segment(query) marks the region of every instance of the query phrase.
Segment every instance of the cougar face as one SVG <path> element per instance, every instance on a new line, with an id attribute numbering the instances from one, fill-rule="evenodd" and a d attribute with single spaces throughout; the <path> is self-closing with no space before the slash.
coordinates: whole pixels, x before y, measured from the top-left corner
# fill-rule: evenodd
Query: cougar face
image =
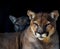
<path id="1" fill-rule="evenodd" d="M 25 30 L 29 25 L 29 21 L 28 17 L 23 16 L 18 18 L 15 17 L 10 15 L 9 17 L 12 22 L 14 25 L 14 30 L 17 32 Z"/>
<path id="2" fill-rule="evenodd" d="M 56 10 L 50 13 L 41 13 L 43 12 L 39 13 L 36 13 L 30 10 L 28 10 L 27 13 L 28 17 L 29 15 L 30 21 L 31 19 L 30 26 L 31 30 L 35 37 L 39 39 L 40 40 L 44 40 L 46 37 L 49 38 L 55 33 L 56 27 L 56 21 L 59 15 L 58 11 Z"/>

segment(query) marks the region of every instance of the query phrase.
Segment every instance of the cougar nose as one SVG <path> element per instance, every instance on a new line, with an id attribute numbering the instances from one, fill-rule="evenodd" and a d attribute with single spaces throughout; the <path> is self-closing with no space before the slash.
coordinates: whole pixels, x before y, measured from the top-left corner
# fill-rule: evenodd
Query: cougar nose
<path id="1" fill-rule="evenodd" d="M 38 33 L 42 34 L 43 30 L 41 27 L 39 28 L 38 28 L 37 32 L 38 30 Z"/>

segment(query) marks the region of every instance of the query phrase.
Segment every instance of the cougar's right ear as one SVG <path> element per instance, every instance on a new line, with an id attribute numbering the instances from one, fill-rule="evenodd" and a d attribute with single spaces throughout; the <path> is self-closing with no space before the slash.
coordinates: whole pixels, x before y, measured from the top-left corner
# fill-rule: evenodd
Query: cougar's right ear
<path id="1" fill-rule="evenodd" d="M 16 21 L 17 20 L 16 17 L 15 17 L 11 15 L 10 14 L 9 19 L 12 21 L 13 25 Z"/>
<path id="2" fill-rule="evenodd" d="M 27 16 L 28 15 L 30 20 L 35 18 L 35 13 L 30 10 L 28 10 L 27 12 Z"/>

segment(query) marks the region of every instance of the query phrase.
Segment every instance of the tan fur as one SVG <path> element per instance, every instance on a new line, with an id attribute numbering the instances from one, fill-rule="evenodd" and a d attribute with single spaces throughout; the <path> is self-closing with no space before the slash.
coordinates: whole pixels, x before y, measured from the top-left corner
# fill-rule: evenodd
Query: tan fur
<path id="1" fill-rule="evenodd" d="M 55 28 L 56 27 L 55 24 L 53 24 L 55 21 L 53 21 L 53 23 L 48 20 L 49 13 L 34 13 L 34 12 L 28 10 L 27 14 L 29 17 L 31 21 L 30 21 L 30 26 L 27 28 L 27 30 L 26 30 L 22 33 L 22 35 L 21 35 L 21 42 L 23 44 L 22 49 L 35 49 L 35 47 L 38 47 L 36 49 L 55 49 L 54 46 L 55 45 L 54 37 L 56 36 L 56 39 L 55 40 L 57 39 L 58 40 L 57 38 L 59 38 L 55 35 L 55 31 L 56 29 Z M 49 23 L 49 25 L 48 26 L 46 26 L 46 31 L 49 33 L 48 36 L 45 37 L 45 36 L 43 40 L 39 40 L 39 37 L 36 37 L 35 35 L 38 27 L 40 27 L 41 33 L 44 30 L 42 29 L 44 26 Z M 36 26 L 37 23 L 38 27 Z M 54 35 L 55 35 L 55 36 Z M 58 42 L 58 41 L 57 42 Z M 54 43 L 53 42 L 54 42 Z M 33 46 L 34 45 L 34 46 Z"/>

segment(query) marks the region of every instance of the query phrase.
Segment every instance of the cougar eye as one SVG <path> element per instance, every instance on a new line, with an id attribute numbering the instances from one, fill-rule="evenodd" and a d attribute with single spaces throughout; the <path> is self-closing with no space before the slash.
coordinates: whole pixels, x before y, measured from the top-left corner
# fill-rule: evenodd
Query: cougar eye
<path id="1" fill-rule="evenodd" d="M 37 27 L 39 25 L 35 23 L 34 23 Z"/>
<path id="2" fill-rule="evenodd" d="M 19 23 L 14 24 L 18 26 L 19 26 Z"/>
<path id="3" fill-rule="evenodd" d="M 38 24 L 34 23 L 34 24 L 37 29 L 38 25 Z"/>

